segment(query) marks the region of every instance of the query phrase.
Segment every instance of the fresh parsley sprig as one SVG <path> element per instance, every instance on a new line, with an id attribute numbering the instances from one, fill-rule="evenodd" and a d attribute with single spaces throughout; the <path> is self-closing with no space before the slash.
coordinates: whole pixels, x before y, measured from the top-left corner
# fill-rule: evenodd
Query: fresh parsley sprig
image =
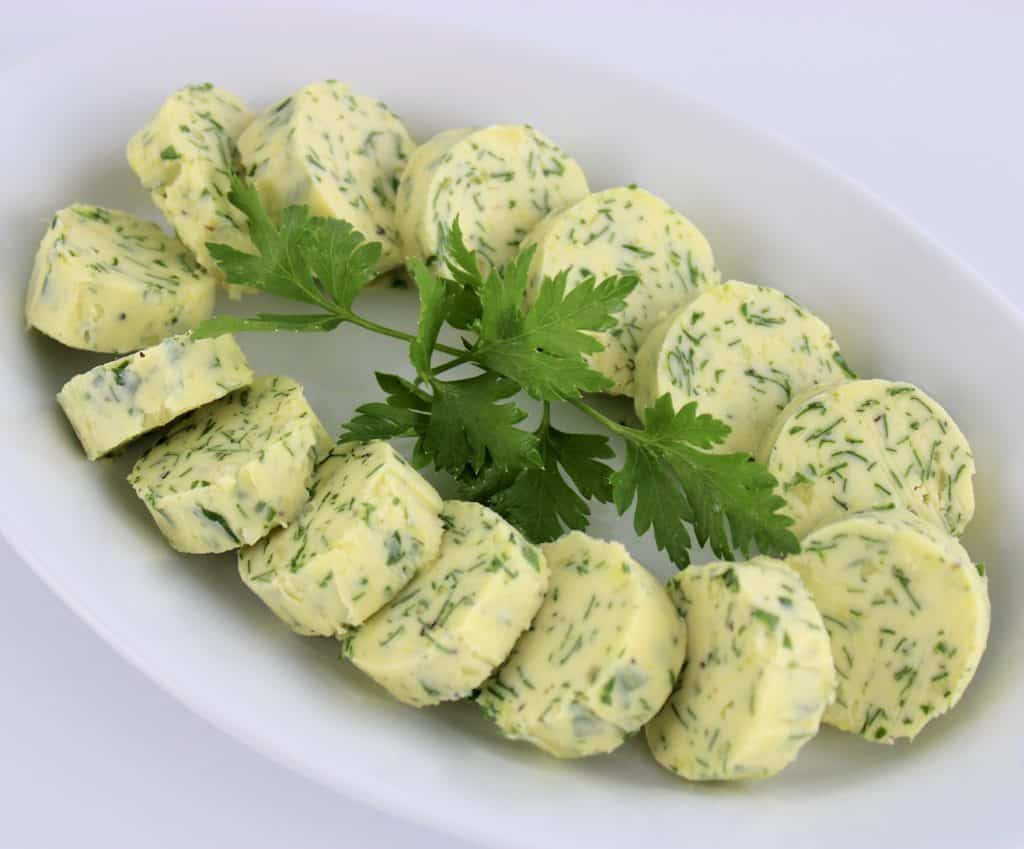
<path id="1" fill-rule="evenodd" d="M 198 337 L 244 331 L 325 331 L 347 322 L 407 342 L 415 380 L 384 372 L 376 375 L 385 399 L 361 405 L 343 430 L 342 440 L 414 438 L 413 461 L 420 466 L 431 464 L 453 477 L 462 496 L 489 504 L 537 542 L 589 525 L 592 501 L 614 503 L 620 515 L 633 506 L 636 532 L 653 530 L 655 541 L 680 567 L 687 565 L 693 540 L 727 559 L 757 549 L 772 554 L 794 553 L 799 547 L 769 472 L 744 454 L 716 454 L 708 451 L 725 440 L 730 428 L 690 404 L 677 412 L 666 395 L 646 412 L 642 429 L 613 421 L 583 400 L 584 394 L 608 389 L 610 381 L 590 367 L 588 358 L 604 349 L 599 335 L 610 328 L 638 281 L 630 274 L 599 281 L 590 276 L 569 289 L 567 271 L 545 280 L 533 290 L 530 280 L 531 249 L 502 268 L 491 267 L 466 245 L 457 219 L 448 230 L 441 269 L 411 259 L 407 267 L 420 295 L 419 317 L 415 334 L 371 322 L 354 312 L 355 298 L 374 277 L 381 246 L 367 241 L 345 221 L 310 216 L 304 207 L 289 207 L 276 225 L 262 208 L 256 191 L 235 180 L 230 199 L 248 218 L 256 255 L 213 243 L 208 247 L 231 283 L 250 286 L 317 308 L 318 312 L 213 318 L 196 330 Z M 624 442 L 625 456 L 619 469 L 610 464 L 615 455 L 607 435 L 563 432 L 551 423 L 551 402 L 566 400 Z M 515 400 L 522 392 L 543 403 L 541 421 L 533 430 L 523 425 L 528 416 Z M 438 342 L 445 325 L 461 332 L 461 349 Z M 474 373 L 450 379 L 446 373 L 460 366 Z"/>
<path id="2" fill-rule="evenodd" d="M 251 239 L 259 254 L 249 254 L 226 244 L 208 243 L 207 248 L 225 274 L 228 283 L 252 287 L 280 297 L 318 307 L 320 312 L 301 314 L 262 313 L 252 317 L 217 316 L 205 322 L 193 332 L 199 339 L 231 332 L 260 331 L 325 331 L 334 329 L 344 322 L 356 323 L 380 332 L 380 327 L 357 316 L 351 308 L 360 291 L 378 275 L 375 269 L 383 248 L 379 243 L 369 242 L 347 222 L 336 219 L 310 216 L 306 206 L 290 206 L 282 212 L 280 224 L 276 225 L 264 209 L 255 189 L 246 185 L 234 175 L 229 199 L 248 219 Z"/>
<path id="3" fill-rule="evenodd" d="M 625 441 L 626 453 L 622 467 L 611 475 L 614 502 L 621 515 L 635 502 L 634 528 L 639 535 L 653 528 L 656 543 L 677 564 L 687 563 L 692 542 L 686 526 L 691 526 L 698 545 L 709 544 L 716 556 L 734 560 L 736 551 L 749 555 L 755 545 L 763 553 L 782 555 L 799 551 L 799 544 L 789 528 L 793 520 L 777 511 L 786 503 L 775 491 L 776 481 L 766 468 L 743 453 L 719 454 L 707 451 L 725 440 L 731 429 L 708 414 L 698 414 L 695 401 L 676 411 L 667 393 L 645 411 L 643 429 L 631 428 L 611 420 L 584 404 L 577 407 L 601 422 Z"/>

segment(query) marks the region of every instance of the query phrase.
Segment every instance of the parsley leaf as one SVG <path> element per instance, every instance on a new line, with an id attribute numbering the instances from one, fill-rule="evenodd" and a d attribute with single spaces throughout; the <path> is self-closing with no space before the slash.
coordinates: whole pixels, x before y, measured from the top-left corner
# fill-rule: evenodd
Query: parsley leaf
<path id="1" fill-rule="evenodd" d="M 603 460 L 611 459 L 614 455 L 606 436 L 594 434 L 566 433 L 551 427 L 546 435 L 546 440 L 552 456 L 564 470 L 582 495 L 586 498 L 606 502 L 612 501 L 611 469 Z"/>
<path id="2" fill-rule="evenodd" d="M 590 276 L 569 290 L 567 272 L 544 280 L 530 303 L 529 270 L 536 248 L 529 248 L 502 268 L 490 267 L 466 246 L 457 217 L 448 231 L 443 257 L 449 276 L 443 280 L 448 291 L 445 320 L 455 328 L 476 330 L 478 338 L 471 348 L 473 361 L 483 368 L 495 371 L 515 381 L 529 394 L 540 400 L 578 398 L 582 393 L 606 390 L 612 382 L 589 366 L 585 357 L 603 350 L 603 344 L 594 334 L 614 325 L 614 314 L 624 309 L 626 298 L 639 282 L 634 276 L 611 277 L 600 283 Z"/>
<path id="3" fill-rule="evenodd" d="M 425 380 L 429 380 L 431 372 L 431 359 L 440 330 L 446 318 L 448 303 L 448 293 L 442 282 L 432 274 L 420 260 L 414 259 L 408 264 L 419 291 L 420 303 L 418 329 L 415 340 L 410 343 L 410 359 L 418 374 Z"/>
<path id="4" fill-rule="evenodd" d="M 521 470 L 502 470 L 493 465 L 482 469 L 478 475 L 468 466 L 453 475 L 456 485 L 457 496 L 462 500 L 478 501 L 493 506 L 492 500 L 497 494 L 513 485 L 521 473 Z"/>
<path id="5" fill-rule="evenodd" d="M 569 290 L 566 273 L 545 279 L 528 307 L 530 249 L 502 268 L 492 267 L 466 246 L 457 218 L 448 229 L 438 259 L 447 271 L 436 274 L 416 260 L 408 266 L 421 296 L 416 335 L 370 321 L 353 312 L 354 299 L 374 277 L 381 250 L 342 220 L 310 217 L 305 207 L 287 207 L 276 224 L 261 206 L 257 192 L 233 177 L 230 201 L 247 216 L 255 255 L 214 243 L 208 247 L 231 283 L 252 287 L 317 308 L 318 312 L 297 314 L 265 313 L 249 317 L 220 316 L 203 323 L 195 332 L 198 337 L 248 330 L 326 331 L 348 322 L 409 343 L 409 356 L 418 377 L 416 384 L 395 374 L 376 375 L 386 399 L 360 406 L 344 428 L 342 441 L 415 437 L 413 462 L 450 472 L 464 494 L 491 504 L 537 541 L 552 539 L 568 528 L 584 529 L 590 519 L 590 500 L 613 501 L 621 514 L 633 506 L 636 532 L 653 529 L 656 543 L 680 566 L 686 566 L 693 540 L 727 559 L 756 547 L 766 554 L 785 554 L 799 550 L 771 473 L 744 454 L 710 453 L 728 435 L 729 427 L 689 405 L 676 412 L 667 395 L 646 411 L 643 430 L 618 424 L 579 399 L 583 393 L 607 388 L 610 381 L 589 367 L 587 358 L 603 349 L 597 334 L 608 329 L 638 281 L 631 276 L 584 280 Z M 564 433 L 550 425 L 549 401 L 564 398 L 625 441 L 625 460 L 616 472 L 607 464 L 613 455 L 606 436 Z M 512 399 L 522 390 L 544 402 L 544 417 L 535 433 L 521 427 L 527 415 Z M 438 342 L 444 324 L 477 334 L 460 350 Z M 476 375 L 458 380 L 441 380 L 440 373 L 461 363 L 480 370 Z M 435 352 L 446 352 L 454 358 L 434 367 Z"/>
<path id="6" fill-rule="evenodd" d="M 286 207 L 282 212 L 280 226 L 276 226 L 261 204 L 256 189 L 245 185 L 238 177 L 232 177 L 232 188 L 228 196 L 231 203 L 244 213 L 248 220 L 251 240 L 260 254 L 250 254 L 224 244 L 206 243 L 210 253 L 224 272 L 228 283 L 253 287 L 290 299 L 323 306 L 323 299 L 316 290 L 306 254 L 301 248 L 301 242 L 309 238 L 309 219 L 307 207 Z"/>
<path id="7" fill-rule="evenodd" d="M 418 439 L 414 453 L 418 466 L 433 462 L 436 468 L 458 475 L 478 475 L 489 469 L 520 471 L 540 464 L 537 435 L 516 427 L 528 415 L 514 403 L 503 403 L 520 391 L 514 383 L 493 373 L 486 372 L 471 378 L 451 381 L 430 378 L 429 390 L 395 375 L 377 374 L 378 383 L 387 394 L 386 402 L 365 404 L 357 408 L 356 416 L 345 425 L 342 440 L 350 441 L 414 436 Z"/>
<path id="8" fill-rule="evenodd" d="M 633 442 L 627 442 L 625 460 L 622 468 L 612 476 L 614 502 L 621 516 L 635 500 L 634 529 L 640 535 L 653 527 L 656 546 L 665 551 L 673 562 L 682 568 L 690 563 L 689 553 L 692 542 L 687 526 L 693 522 L 693 513 L 688 501 L 670 472 L 661 462 L 656 452 L 644 449 Z"/>
<path id="9" fill-rule="evenodd" d="M 480 290 L 481 312 L 479 323 L 479 338 L 473 349 L 476 362 L 514 380 L 533 397 L 543 400 L 578 398 L 582 393 L 601 391 L 613 385 L 609 379 L 590 368 L 583 356 L 603 351 L 603 345 L 592 333 L 612 326 L 615 314 L 625 306 L 625 299 L 638 283 L 636 277 L 611 277 L 599 284 L 591 276 L 567 292 L 567 272 L 544 280 L 533 303 L 527 306 L 528 270 L 535 249 L 531 247 L 499 271 L 492 268 Z"/>
<path id="10" fill-rule="evenodd" d="M 789 528 L 793 520 L 777 511 L 786 503 L 775 492 L 776 481 L 768 471 L 745 454 L 714 454 L 705 450 L 721 443 L 729 433 L 728 426 L 708 415 L 699 415 L 693 402 L 675 412 L 669 395 L 663 395 L 645 413 L 645 429 L 615 428 L 627 441 L 626 463 L 612 478 L 614 501 L 621 514 L 635 501 L 634 527 L 638 534 L 653 528 L 656 542 L 681 567 L 689 563 L 690 534 L 682 522 L 692 525 L 698 545 L 710 544 L 714 554 L 725 559 L 734 559 L 736 549 L 748 556 L 755 544 L 764 554 L 779 555 L 799 552 L 799 543 Z"/>
<path id="11" fill-rule="evenodd" d="M 553 541 L 564 533 L 564 528 L 585 530 L 589 522 L 590 508 L 586 501 L 566 483 L 557 466 L 546 461 L 543 468 L 526 470 L 509 486 L 496 494 L 490 501 L 490 506 L 519 529 L 527 538 L 536 543 Z"/>
<path id="12" fill-rule="evenodd" d="M 480 290 L 484 284 L 477 256 L 465 244 L 457 215 L 447 234 L 447 241 L 444 260 L 448 273 L 442 280 L 447 291 L 447 309 L 446 320 L 451 326 L 463 330 L 475 329 L 481 313 Z"/>
<path id="13" fill-rule="evenodd" d="M 445 264 L 450 273 L 450 278 L 452 282 L 472 290 L 479 291 L 483 284 L 483 276 L 481 272 L 481 265 L 477 253 L 468 248 L 464 240 L 458 216 L 456 216 L 448 232 L 447 244 L 445 250 Z"/>
<path id="14" fill-rule="evenodd" d="M 387 401 L 364 404 L 357 408 L 356 415 L 345 424 L 341 441 L 366 441 L 414 436 L 418 436 L 425 432 L 431 407 L 431 397 L 410 382 L 396 375 L 376 373 L 377 383 L 387 395 Z"/>
<path id="15" fill-rule="evenodd" d="M 328 294 L 335 309 L 339 311 L 350 311 L 356 297 L 377 275 L 376 266 L 381 257 L 382 245 L 378 242 L 369 242 L 347 222 L 337 219 L 316 217 L 309 219 L 308 233 L 299 242 L 299 251 Z"/>
<path id="16" fill-rule="evenodd" d="M 257 191 L 233 175 L 229 199 L 248 219 L 251 240 L 259 253 L 251 254 L 223 244 L 207 243 L 210 253 L 224 272 L 228 283 L 255 288 L 278 296 L 318 307 L 321 313 L 293 315 L 265 313 L 250 317 L 219 316 L 202 323 L 195 333 L 199 339 L 229 332 L 258 331 L 330 331 L 345 321 L 366 324 L 351 310 L 355 298 L 377 275 L 376 267 L 383 249 L 379 243 L 369 242 L 347 222 L 332 218 L 310 217 L 305 206 L 289 206 L 282 211 L 279 225 L 275 224 L 261 204 Z"/>
<path id="17" fill-rule="evenodd" d="M 511 482 L 499 482 L 499 489 L 491 493 L 488 500 L 493 508 L 519 528 L 534 542 L 552 541 L 568 530 L 584 530 L 588 526 L 591 512 L 588 500 L 610 501 L 612 494 L 610 479 L 612 468 L 602 461 L 611 458 L 614 453 L 603 435 L 567 433 L 550 426 L 548 406 L 545 406 L 544 419 L 538 432 L 543 466 L 523 472 Z M 576 490 L 566 481 L 567 476 L 575 484 Z"/>
<path id="18" fill-rule="evenodd" d="M 422 439 L 422 447 L 432 458 L 437 468 L 456 472 L 468 466 L 478 473 L 489 463 L 500 469 L 512 469 L 541 465 L 536 435 L 515 427 L 526 418 L 526 413 L 513 403 L 500 403 L 518 393 L 519 388 L 515 383 L 492 372 L 485 372 L 477 376 L 454 381 L 433 380 L 431 384 L 434 394 L 430 420 Z"/>

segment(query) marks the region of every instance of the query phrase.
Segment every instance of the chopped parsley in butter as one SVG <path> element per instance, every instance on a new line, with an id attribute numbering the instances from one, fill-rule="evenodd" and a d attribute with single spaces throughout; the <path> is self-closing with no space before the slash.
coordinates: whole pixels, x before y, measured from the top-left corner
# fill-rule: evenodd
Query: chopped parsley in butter
<path id="1" fill-rule="evenodd" d="M 28 288 L 25 310 L 27 324 L 68 346 L 96 352 L 123 354 L 153 345 L 166 337 L 192 330 L 213 313 L 216 291 L 215 280 L 196 266 L 185 246 L 153 223 L 116 210 L 75 203 L 55 214 L 38 250 Z"/>
<path id="2" fill-rule="evenodd" d="M 285 377 L 259 377 L 250 385 L 180 419 L 137 461 L 128 479 L 173 548 L 186 553 L 220 553 L 256 542 L 274 528 L 292 523 L 308 498 L 307 485 L 317 459 L 329 451 L 332 442 L 295 381 Z"/>
<path id="3" fill-rule="evenodd" d="M 635 406 L 639 416 L 664 393 L 669 393 L 677 410 L 695 400 L 700 413 L 712 415 L 731 427 L 730 435 L 714 449 L 723 453 L 756 451 L 761 440 L 791 399 L 813 386 L 838 382 L 851 375 L 827 325 L 783 293 L 773 289 L 731 281 L 694 296 L 653 331 L 641 347 L 637 360 Z"/>
<path id="4" fill-rule="evenodd" d="M 525 237 L 546 214 L 572 205 L 589 191 L 581 167 L 549 139 L 528 125 L 500 125 L 479 129 L 455 129 L 438 134 L 415 152 L 402 176 L 397 197 L 397 221 L 405 255 L 430 261 L 437 258 L 446 240 L 448 229 L 457 217 L 467 245 L 493 265 L 503 265 L 514 257 Z"/>
<path id="5" fill-rule="evenodd" d="M 790 556 L 789 562 L 800 572 L 828 628 L 838 681 L 836 700 L 825 714 L 824 722 L 876 742 L 890 743 L 899 738 L 913 739 L 927 723 L 954 707 L 972 679 L 985 649 L 990 623 L 990 607 L 986 579 L 954 536 L 904 510 L 846 516 L 817 530 L 802 541 L 802 554 Z"/>
<path id="6" fill-rule="evenodd" d="M 69 380 L 57 395 L 57 399 L 72 425 L 89 459 L 95 460 L 142 435 L 252 382 L 253 374 L 233 337 L 227 335 L 212 339 L 194 340 L 188 334 L 170 338 L 151 348 L 94 368 Z"/>
<path id="7" fill-rule="evenodd" d="M 571 758 L 611 752 L 655 715 L 670 693 L 686 653 L 686 627 L 659 581 L 629 555 L 623 546 L 574 532 L 541 547 L 551 572 L 548 593 L 532 626 L 494 677 L 486 683 L 476 700 L 505 736 L 526 741 L 557 757 Z"/>
<path id="8" fill-rule="evenodd" d="M 875 379 L 854 381 L 802 394 L 785 409 L 759 448 L 759 458 L 779 482 L 779 493 L 787 502 L 782 511 L 794 519 L 793 532 L 799 537 L 848 512 L 906 509 L 956 535 L 961 534 L 974 514 L 973 478 L 976 466 L 967 440 L 944 408 L 914 385 Z"/>
<path id="9" fill-rule="evenodd" d="M 288 626 L 300 634 L 341 637 L 362 623 L 400 592 L 420 569 L 435 561 L 442 538 L 441 499 L 432 486 L 386 442 L 339 445 L 318 467 L 313 478 L 309 501 L 290 527 L 280 529 L 256 545 L 239 551 L 239 571 L 244 582 Z"/>
<path id="10" fill-rule="evenodd" d="M 521 635 L 528 629 L 543 600 L 548 586 L 548 569 L 543 554 L 506 521 L 486 507 L 472 502 L 450 501 L 444 504 L 444 533 L 437 559 L 418 573 L 403 591 L 373 616 L 346 642 L 345 653 L 353 663 L 403 703 L 420 707 L 468 697 L 506 659 Z"/>
<path id="11" fill-rule="evenodd" d="M 402 265 L 395 215 L 395 200 L 399 179 L 416 146 L 399 118 L 378 100 L 353 93 L 348 85 L 331 80 L 307 86 L 266 110 L 252 122 L 237 141 L 243 167 L 248 182 L 258 190 L 262 204 L 275 219 L 286 205 L 308 205 L 311 215 L 344 219 L 371 241 L 381 242 L 383 251 L 378 267 L 382 272 Z"/>
<path id="12" fill-rule="evenodd" d="M 798 574 L 784 563 L 764 556 L 742 563 L 719 562 L 686 568 L 669 582 L 668 591 L 687 623 L 688 640 L 687 661 L 678 685 L 659 715 L 646 726 L 646 737 L 652 753 L 662 766 L 682 777 L 695 781 L 756 779 L 773 775 L 793 761 L 804 744 L 817 733 L 823 713 L 835 694 L 835 678 L 828 637 L 823 622 Z"/>
<path id="13" fill-rule="evenodd" d="M 129 141 L 126 152 L 129 164 L 178 236 L 205 269 L 222 280 L 223 275 L 207 248 L 207 243 L 222 243 L 248 253 L 254 252 L 245 216 L 229 202 L 231 175 L 237 164 L 236 140 L 253 117 L 235 95 L 207 84 L 186 86 L 169 97 L 148 124 Z M 228 290 L 238 295 L 237 286 Z"/>

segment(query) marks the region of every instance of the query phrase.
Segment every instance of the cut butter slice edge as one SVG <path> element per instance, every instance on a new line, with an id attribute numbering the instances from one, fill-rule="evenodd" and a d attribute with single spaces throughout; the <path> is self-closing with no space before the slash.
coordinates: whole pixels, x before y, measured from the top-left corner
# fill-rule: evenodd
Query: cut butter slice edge
<path id="1" fill-rule="evenodd" d="M 399 593 L 419 570 L 436 559 L 442 534 L 442 500 L 432 486 L 385 441 L 338 445 L 315 471 L 307 504 L 289 527 L 280 529 L 256 545 L 239 551 L 239 572 L 245 584 L 289 627 L 301 634 L 342 637 L 361 624 Z"/>
<path id="2" fill-rule="evenodd" d="M 757 455 L 778 481 L 778 492 L 786 502 L 781 511 L 794 519 L 793 532 L 799 537 L 850 512 L 906 509 L 957 536 L 963 532 L 974 513 L 973 479 L 976 467 L 968 442 L 949 414 L 933 399 L 912 384 L 875 379 L 855 380 L 806 392 L 787 406 L 761 444 Z"/>
<path id="3" fill-rule="evenodd" d="M 223 280 L 223 273 L 208 249 L 208 243 L 224 244 L 247 253 L 256 253 L 248 234 L 248 223 L 243 213 L 230 202 L 231 175 L 236 169 L 237 139 L 253 117 L 239 97 L 207 83 L 183 87 L 166 99 L 149 122 L 132 137 L 125 149 L 128 163 L 178 236 L 207 271 Z M 231 286 L 228 293 L 238 296 L 240 287 Z"/>
<path id="4" fill-rule="evenodd" d="M 184 553 L 211 553 L 227 551 L 256 542 L 276 527 L 290 524 L 307 500 L 309 479 L 318 458 L 330 451 L 331 441 L 319 419 L 306 400 L 301 385 L 284 376 L 257 377 L 250 386 L 234 392 L 177 420 L 135 464 L 128 479 L 172 547 Z"/>
<path id="5" fill-rule="evenodd" d="M 659 581 L 631 557 L 623 546 L 574 532 L 542 547 L 550 572 L 549 590 L 531 629 L 524 635 L 497 674 L 484 685 L 477 701 L 506 737 L 529 742 L 557 758 L 575 758 L 613 751 L 653 716 L 669 694 L 686 653 L 686 628 Z"/>
<path id="6" fill-rule="evenodd" d="M 646 727 L 647 743 L 659 764 L 683 778 L 696 781 L 758 779 L 778 773 L 795 759 L 803 745 L 818 732 L 823 713 L 834 695 L 836 679 L 825 626 L 798 574 L 784 563 L 764 556 L 742 563 L 719 562 L 689 567 L 669 581 L 668 590 L 688 626 L 687 661 L 677 687 L 662 710 Z"/>
<path id="7" fill-rule="evenodd" d="M 213 313 L 217 286 L 214 278 L 197 267 L 185 246 L 152 222 L 139 219 L 124 212 L 86 204 L 74 204 L 55 213 L 36 253 L 25 306 L 26 323 L 69 347 L 105 353 L 126 354 L 155 344 L 161 340 L 193 329 Z"/>
<path id="8" fill-rule="evenodd" d="M 381 101 L 355 93 L 345 84 L 331 80 L 306 86 L 258 115 L 239 137 L 238 146 L 247 181 L 256 188 L 265 209 L 276 219 L 287 205 L 308 205 L 311 215 L 345 220 L 370 241 L 382 243 L 382 253 L 377 270 L 384 272 L 402 264 L 395 218 L 395 199 L 400 176 L 416 146 L 400 119 Z"/>
<path id="9" fill-rule="evenodd" d="M 548 583 L 548 569 L 543 554 L 500 516 L 481 504 L 448 500 L 441 515 L 445 530 L 436 560 L 419 572 L 400 594 L 376 613 L 345 643 L 345 654 L 354 664 L 403 703 L 419 707 L 467 697 L 508 657 L 518 639 L 529 627 L 544 598 Z"/>
<path id="10" fill-rule="evenodd" d="M 189 412 L 250 384 L 254 376 L 243 353 L 231 335 L 197 341 L 187 334 L 167 339 L 153 347 L 96 367 L 69 380 L 56 396 L 90 460 L 104 456 L 131 441 Z"/>
<path id="11" fill-rule="evenodd" d="M 438 134 L 415 151 L 401 179 L 397 195 L 396 216 L 404 253 L 427 261 L 438 259 L 453 222 L 457 217 L 466 243 L 492 265 L 503 265 L 514 257 L 525 237 L 547 213 L 568 207 L 586 195 L 588 187 L 580 166 L 551 140 L 529 125 L 497 125 L 478 129 L 454 129 Z"/>
<path id="12" fill-rule="evenodd" d="M 755 452 L 767 432 L 792 398 L 812 387 L 831 384 L 851 376 L 827 324 L 778 290 L 731 280 L 693 296 L 652 331 L 638 351 L 634 404 L 639 418 L 662 394 L 669 394 L 676 410 L 696 401 L 700 413 L 710 414 L 732 428 L 725 441 L 713 449 L 719 453 Z"/>
<path id="13" fill-rule="evenodd" d="M 802 552 L 787 560 L 802 576 L 829 631 L 838 680 L 837 697 L 825 714 L 825 722 L 875 742 L 890 743 L 899 738 L 913 739 L 927 723 L 954 707 L 972 679 L 986 646 L 991 617 L 987 580 L 958 541 L 944 531 L 904 510 L 848 516 L 817 530 L 802 541 Z"/>

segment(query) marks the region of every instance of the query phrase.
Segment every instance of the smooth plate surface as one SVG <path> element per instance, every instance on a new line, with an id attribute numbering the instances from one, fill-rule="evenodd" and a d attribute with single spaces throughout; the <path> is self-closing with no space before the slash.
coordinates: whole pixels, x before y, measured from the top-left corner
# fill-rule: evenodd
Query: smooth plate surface
<path id="1" fill-rule="evenodd" d="M 0 157 L 5 193 L 1 207 L 0 280 L 6 309 L 0 351 L 6 397 L 0 416 L 4 484 L 0 497 L 0 529 L 46 582 L 133 663 L 210 721 L 270 756 L 352 797 L 494 846 L 755 845 L 809 846 L 1019 845 L 1024 836 L 1013 808 L 1024 774 L 1019 728 L 1024 689 L 1014 664 L 1024 642 L 1024 583 L 1014 558 L 1024 545 L 1024 449 L 1018 434 L 1024 411 L 1018 372 L 1024 349 L 1024 320 L 976 276 L 872 197 L 792 150 L 678 94 L 531 50 L 390 19 L 316 13 L 249 12 L 205 17 L 202 25 L 139 22 L 89 36 L 90 51 L 54 50 L 0 79 L 7 130 Z M 261 107 L 312 80 L 335 76 L 390 103 L 420 141 L 448 126 L 528 120 L 557 140 L 581 162 L 595 189 L 634 181 L 665 197 L 698 224 L 711 241 L 725 276 L 782 288 L 830 321 L 850 363 L 862 374 L 914 381 L 943 403 L 971 440 L 978 463 L 978 515 L 964 540 L 974 557 L 989 564 L 994 624 L 988 653 L 960 708 L 926 730 L 914 745 L 882 748 L 826 730 L 779 779 L 727 788 L 684 784 L 656 766 L 637 739 L 611 757 L 564 764 L 498 739 L 470 705 L 416 712 L 395 703 L 337 658 L 334 643 L 291 636 L 239 584 L 232 558 L 184 558 L 168 550 L 123 478 L 137 452 L 97 465 L 87 463 L 52 398 L 65 379 L 99 361 L 22 331 L 22 298 L 34 251 L 51 212 L 77 199 L 157 217 L 123 159 L 123 145 L 170 91 L 187 82 L 212 80 Z M 242 338 L 257 370 L 284 372 L 304 382 L 312 402 L 332 431 L 358 403 L 377 397 L 370 369 L 401 367 L 406 354 L 392 343 L 349 329 L 327 336 Z M 409 291 L 378 289 L 366 294 L 363 309 L 390 322 L 412 324 L 416 302 Z M 602 511 L 592 531 L 622 539 L 640 560 L 665 576 L 671 568 L 646 539 L 637 541 L 626 523 Z"/>

